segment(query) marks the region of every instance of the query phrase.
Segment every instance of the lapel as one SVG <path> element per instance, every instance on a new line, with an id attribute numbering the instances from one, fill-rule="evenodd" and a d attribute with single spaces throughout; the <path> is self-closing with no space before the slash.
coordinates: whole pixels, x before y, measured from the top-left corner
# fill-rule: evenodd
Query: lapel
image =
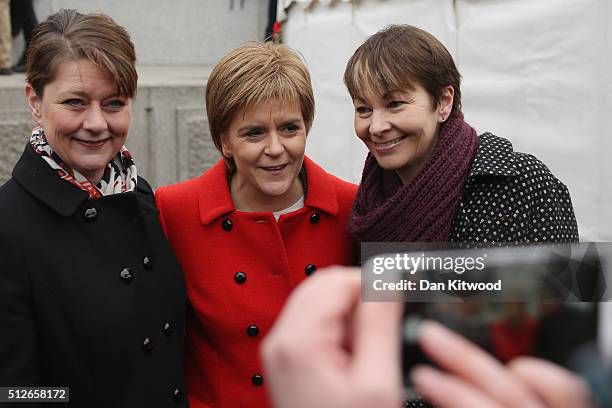
<path id="1" fill-rule="evenodd" d="M 19 185 L 31 194 L 47 205 L 60 215 L 67 217 L 73 215 L 77 210 L 89 197 L 87 193 L 79 189 L 75 186 L 59 178 L 52 168 L 47 165 L 36 153 L 28 142 L 23 153 L 13 170 L 12 175 Z"/>
<path id="2" fill-rule="evenodd" d="M 514 157 L 514 153 L 512 145 L 507 139 L 501 138 L 487 132 L 480 136 L 480 143 L 471 169 L 468 178 L 472 178 L 481 175 L 511 177 L 518 176 L 520 172 L 516 165 Z"/>

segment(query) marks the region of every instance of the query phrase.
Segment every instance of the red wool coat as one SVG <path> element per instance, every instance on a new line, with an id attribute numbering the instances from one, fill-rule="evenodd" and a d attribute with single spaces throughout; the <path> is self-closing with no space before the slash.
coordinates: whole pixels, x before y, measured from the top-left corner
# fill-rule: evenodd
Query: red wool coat
<path id="1" fill-rule="evenodd" d="M 172 247 L 184 270 L 188 296 L 193 311 L 188 318 L 186 333 L 186 374 L 191 407 L 268 407 L 269 403 L 259 355 L 260 342 L 270 329 L 291 291 L 314 270 L 328 265 L 352 263 L 354 246 L 347 229 L 348 218 L 357 187 L 332 176 L 306 157 L 304 163 L 307 179 L 307 189 L 304 208 L 282 216 L 277 222 L 271 213 L 239 212 L 234 209 L 228 185 L 226 165 L 222 160 L 201 176 L 185 182 L 160 188 L 155 195 L 162 223 Z"/>

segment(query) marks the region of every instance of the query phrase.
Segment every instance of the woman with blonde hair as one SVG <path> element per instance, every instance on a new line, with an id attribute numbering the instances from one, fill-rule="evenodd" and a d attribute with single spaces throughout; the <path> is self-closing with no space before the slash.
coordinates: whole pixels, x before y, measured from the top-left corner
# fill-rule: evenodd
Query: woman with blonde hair
<path id="1" fill-rule="evenodd" d="M 353 244 L 347 229 L 348 217 L 357 187 L 332 176 L 304 155 L 307 136 L 314 117 L 314 99 L 308 70 L 296 52 L 283 45 L 252 42 L 231 51 L 214 67 L 206 86 L 206 106 L 212 138 L 223 158 L 201 176 L 179 184 L 160 188 L 156 195 L 163 226 L 185 273 L 189 301 L 193 312 L 187 321 L 186 369 L 191 407 L 234 406 L 264 407 L 268 405 L 265 381 L 259 357 L 259 344 L 269 330 L 290 292 L 302 281 L 321 267 L 334 264 L 350 264 L 353 260 Z"/>

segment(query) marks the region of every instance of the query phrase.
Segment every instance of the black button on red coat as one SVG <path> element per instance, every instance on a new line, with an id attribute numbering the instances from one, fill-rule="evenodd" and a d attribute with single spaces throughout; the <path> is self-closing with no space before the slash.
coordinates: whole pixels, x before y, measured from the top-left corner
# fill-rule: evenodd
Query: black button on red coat
<path id="1" fill-rule="evenodd" d="M 318 212 L 314 212 L 310 217 L 310 222 L 313 224 L 315 224 L 319 222 L 320 218 L 320 214 Z"/>
<path id="2" fill-rule="evenodd" d="M 239 284 L 243 284 L 246 281 L 247 277 L 246 273 L 242 272 L 243 271 L 239 271 L 235 273 L 234 277 L 235 281 Z"/>
<path id="3" fill-rule="evenodd" d="M 233 227 L 233 224 L 231 220 L 229 219 L 224 219 L 222 222 L 222 227 L 224 231 L 231 231 Z"/>
<path id="4" fill-rule="evenodd" d="M 258 335 L 259 333 L 259 328 L 255 325 L 249 325 L 247 328 L 247 335 L 251 337 L 254 337 Z"/>
<path id="5" fill-rule="evenodd" d="M 252 376 L 252 383 L 257 386 L 259 386 L 263 385 L 264 381 L 264 379 L 262 375 L 260 374 L 256 374 Z"/>
<path id="6" fill-rule="evenodd" d="M 308 264 L 305 268 L 305 272 L 307 276 L 309 276 L 317 270 L 316 265 L 312 264 Z"/>

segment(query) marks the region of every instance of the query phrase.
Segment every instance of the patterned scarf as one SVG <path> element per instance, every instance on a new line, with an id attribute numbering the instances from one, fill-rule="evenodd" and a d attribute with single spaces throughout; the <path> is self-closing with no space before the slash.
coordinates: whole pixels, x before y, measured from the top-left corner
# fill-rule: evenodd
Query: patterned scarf
<path id="1" fill-rule="evenodd" d="M 380 167 L 374 157 L 369 153 L 365 163 L 362 179 L 352 211 L 349 227 L 352 234 L 360 242 L 443 242 L 448 240 L 457 206 L 459 202 L 467 176 L 479 144 L 479 140 L 474 129 L 465 122 L 461 113 L 453 113 L 441 127 L 437 143 L 428 162 L 412 181 L 403 186 L 395 171 L 386 171 Z"/>
<path id="2" fill-rule="evenodd" d="M 98 185 L 94 185 L 81 174 L 77 171 L 70 168 L 52 149 L 48 143 L 42 128 L 35 128 L 30 139 L 30 143 L 38 155 L 49 164 L 50 167 L 56 171 L 59 177 L 74 185 L 78 188 L 88 193 L 90 199 L 96 199 L 104 196 L 126 192 L 135 190 L 137 182 L 137 170 L 131 155 L 124 145 L 122 146 L 119 153 L 116 158 L 110 161 L 106 167 L 103 176 Z"/>

